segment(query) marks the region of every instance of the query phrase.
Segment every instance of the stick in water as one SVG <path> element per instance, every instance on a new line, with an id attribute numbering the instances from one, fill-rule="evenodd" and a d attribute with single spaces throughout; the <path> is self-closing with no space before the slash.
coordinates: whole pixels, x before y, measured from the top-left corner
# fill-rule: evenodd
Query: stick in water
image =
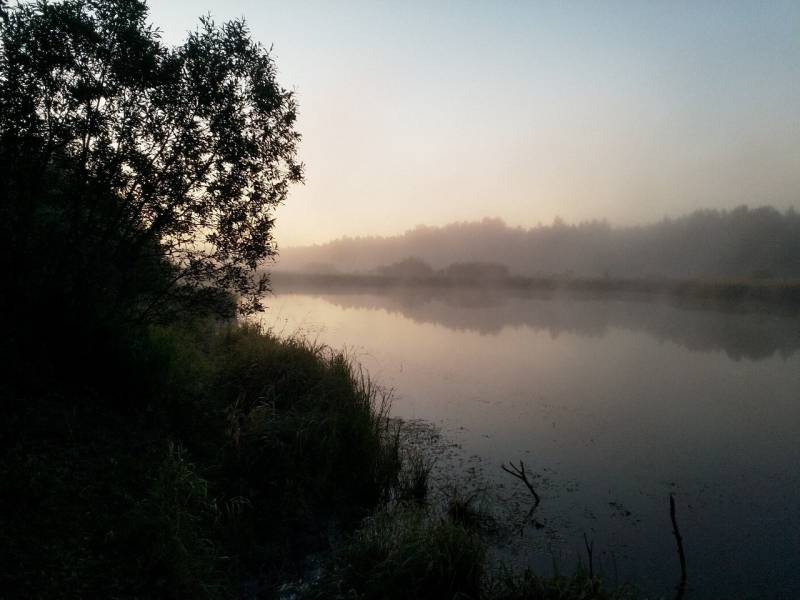
<path id="1" fill-rule="evenodd" d="M 518 467 L 510 462 L 508 468 L 505 464 L 500 467 L 506 472 L 522 481 L 533 495 L 536 506 L 540 503 L 540 498 L 527 476 L 524 464 L 521 460 Z"/>
<path id="2" fill-rule="evenodd" d="M 685 592 L 687 580 L 686 566 L 686 562 L 681 535 L 677 524 L 675 512 L 675 503 L 674 496 L 670 493 L 670 515 L 672 523 L 674 536 L 676 540 L 681 570 L 681 579 L 677 591 L 676 600 L 681 600 Z"/>
<path id="3" fill-rule="evenodd" d="M 584 542 L 588 557 L 589 575 L 590 579 L 594 579 L 593 570 L 593 549 L 594 539 L 590 543 L 585 532 L 584 532 L 583 536 Z"/>

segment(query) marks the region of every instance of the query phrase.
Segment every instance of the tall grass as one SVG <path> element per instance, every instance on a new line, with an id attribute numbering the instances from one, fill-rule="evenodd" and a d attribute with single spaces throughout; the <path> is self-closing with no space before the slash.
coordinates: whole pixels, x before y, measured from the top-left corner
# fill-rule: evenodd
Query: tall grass
<path id="1" fill-rule="evenodd" d="M 198 322 L 155 328 L 121 346 L 114 378 L 86 378 L 80 387 L 24 397 L 17 391 L 14 403 L 21 411 L 0 427 L 3 450 L 0 531 L 2 570 L 0 581 L 4 593 L 20 597 L 231 597 L 269 594 L 273 586 L 299 569 L 306 554 L 328 547 L 331 530 L 347 531 L 396 493 L 402 461 L 396 429 L 388 420 L 389 397 L 341 353 L 300 339 L 280 339 L 253 325 Z M 98 355 L 96 364 L 109 364 L 110 357 Z"/>
<path id="2" fill-rule="evenodd" d="M 498 575 L 493 583 L 492 588 L 483 596 L 492 600 L 633 600 L 638 597 L 636 592 L 633 588 L 625 587 L 610 587 L 604 584 L 603 579 L 596 577 L 591 577 L 579 568 L 574 575 L 568 576 L 542 577 L 528 571 L 518 574 L 506 572 Z"/>
<path id="3" fill-rule="evenodd" d="M 364 600 L 432 600 L 479 597 L 484 570 L 485 547 L 478 536 L 457 524 L 446 520 L 431 519 L 424 511 L 414 507 L 400 506 L 392 510 L 380 511 L 370 518 L 340 550 L 337 557 L 337 566 L 306 594 L 310 598 L 356 598 Z"/>
<path id="4" fill-rule="evenodd" d="M 273 597 L 281 583 L 299 578 L 309 554 L 333 553 L 321 578 L 303 590 L 310 597 L 402 600 L 465 599 L 513 600 L 592 598 L 604 600 L 620 598 L 587 577 L 545 579 L 526 574 L 497 579 L 489 573 L 481 530 L 481 515 L 470 499 L 453 495 L 444 511 L 427 505 L 432 461 L 422 450 L 403 444 L 398 423 L 389 419 L 389 396 L 342 353 L 298 338 L 281 339 L 254 325 L 200 321 L 167 327 L 152 327 L 145 335 L 120 337 L 115 354 L 97 356 L 97 365 L 109 365 L 110 373 L 87 379 L 79 386 L 50 390 L 45 386 L 25 388 L 21 379 L 13 389 L 15 412 L 0 425 L 0 594 L 9 597 L 219 598 Z"/>
<path id="5" fill-rule="evenodd" d="M 318 579 L 293 590 L 296 597 L 306 600 L 336 599 L 361 600 L 632 600 L 637 597 L 634 588 L 607 586 L 601 578 L 589 576 L 579 564 L 572 575 L 540 576 L 530 571 L 514 572 L 507 568 L 491 569 L 487 559 L 487 548 L 481 533 L 480 515 L 467 496 L 455 495 L 443 515 L 414 503 L 385 507 L 369 518 L 337 551 L 332 562 Z"/>

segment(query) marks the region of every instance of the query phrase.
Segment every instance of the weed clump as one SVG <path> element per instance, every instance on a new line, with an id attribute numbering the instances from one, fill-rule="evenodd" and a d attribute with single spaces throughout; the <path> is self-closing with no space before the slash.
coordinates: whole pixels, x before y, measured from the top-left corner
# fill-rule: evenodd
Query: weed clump
<path id="1" fill-rule="evenodd" d="M 5 400 L 17 410 L 0 427 L 4 461 L 0 465 L 0 558 L 7 567 L 0 575 L 0 587 L 13 597 L 113 596 L 213 598 L 265 593 L 298 570 L 307 554 L 327 548 L 331 530 L 348 531 L 396 492 L 401 462 L 398 439 L 387 417 L 389 398 L 340 353 L 297 339 L 282 340 L 253 325 L 198 321 L 179 325 L 151 327 L 114 357 L 96 357 L 118 375 L 112 383 L 102 377 L 46 395 L 18 379 Z"/>
<path id="2" fill-rule="evenodd" d="M 501 574 L 496 580 L 494 588 L 487 596 L 493 600 L 632 600 L 636 597 L 635 591 L 627 587 L 610 587 L 604 584 L 603 579 L 596 577 L 591 577 L 579 568 L 573 576 L 542 577 L 528 571 L 518 575 L 506 572 Z"/>
<path id="3" fill-rule="evenodd" d="M 401 506 L 393 510 L 382 510 L 367 520 L 337 554 L 335 568 L 308 593 L 308 598 L 356 598 L 366 600 L 397 600 L 459 598 L 479 598 L 484 570 L 486 548 L 478 536 L 452 521 L 432 519 L 423 510 L 413 507 Z"/>

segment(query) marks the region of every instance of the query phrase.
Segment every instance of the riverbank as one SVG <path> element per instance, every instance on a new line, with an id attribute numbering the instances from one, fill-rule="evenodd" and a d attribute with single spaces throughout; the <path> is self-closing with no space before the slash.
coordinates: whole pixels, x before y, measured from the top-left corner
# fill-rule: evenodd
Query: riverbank
<path id="1" fill-rule="evenodd" d="M 675 303 L 719 309 L 750 311 L 771 310 L 795 314 L 800 312 L 800 280 L 684 280 L 611 278 L 535 277 L 512 276 L 488 279 L 434 275 L 429 277 L 393 277 L 371 274 L 319 274 L 277 271 L 272 277 L 274 286 L 288 292 L 293 291 L 300 292 L 324 289 L 332 290 L 375 291 L 395 289 L 462 290 L 494 289 L 522 295 L 535 294 L 544 296 L 560 293 L 579 296 L 587 294 L 629 297 L 640 299 L 664 298 Z"/>
<path id="2" fill-rule="evenodd" d="M 485 543 L 465 511 L 426 509 L 427 459 L 402 445 L 397 424 L 388 418 L 388 396 L 341 353 L 298 339 L 279 339 L 258 327 L 202 320 L 108 338 L 90 351 L 99 368 L 95 377 L 91 364 L 76 374 L 74 361 L 62 357 L 70 372 L 59 369 L 59 355 L 48 365 L 18 361 L 3 391 L 8 416 L 3 420 L 0 505 L 2 545 L 0 586 L 9 597 L 266 598 L 279 596 L 282 584 L 302 577 L 309 555 L 326 556 L 318 576 L 298 589 L 305 597 L 408 598 L 617 598 L 622 592 L 604 592 L 602 583 L 581 571 L 574 577 L 548 579 L 526 574 L 488 575 Z"/>
<path id="3" fill-rule="evenodd" d="M 277 285 L 263 318 L 284 332 L 301 331 L 334 347 L 347 346 L 380 381 L 396 390 L 392 414 L 436 424 L 443 440 L 432 475 L 432 490 L 446 489 L 454 474 L 467 496 L 480 489 L 479 500 L 503 524 L 516 524 L 529 508 L 530 495 L 523 484 L 501 471 L 500 464 L 521 460 L 541 477 L 535 486 L 542 499 L 535 518 L 545 526 L 490 539 L 492 556 L 542 574 L 570 572 L 580 559 L 586 562 L 583 533 L 595 544 L 595 567 L 611 582 L 633 582 L 642 589 L 670 597 L 680 571 L 669 519 L 668 494 L 675 493 L 678 519 L 685 538 L 692 598 L 791 598 L 800 588 L 790 568 L 797 541 L 784 535 L 793 528 L 796 513 L 786 501 L 797 490 L 798 478 L 792 467 L 798 454 L 792 429 L 798 415 L 796 390 L 800 389 L 800 355 L 797 344 L 797 318 L 766 314 L 677 308 L 664 301 L 640 302 L 621 298 L 511 297 L 503 292 L 403 290 L 371 292 L 317 290 L 307 293 L 289 293 Z"/>
<path id="4" fill-rule="evenodd" d="M 8 411 L 2 425 L 2 573 L 2 592 L 13 597 L 255 597 L 270 589 L 308 553 L 325 547 L 330 527 L 352 528 L 379 503 L 398 493 L 401 460 L 397 439 L 388 422 L 386 396 L 340 354 L 296 339 L 280 340 L 252 326 L 205 323 L 149 329 L 144 336 L 121 340 L 97 359 L 108 377 L 91 378 L 91 367 L 66 382 L 61 375 L 37 385 L 20 377 L 3 391 Z"/>

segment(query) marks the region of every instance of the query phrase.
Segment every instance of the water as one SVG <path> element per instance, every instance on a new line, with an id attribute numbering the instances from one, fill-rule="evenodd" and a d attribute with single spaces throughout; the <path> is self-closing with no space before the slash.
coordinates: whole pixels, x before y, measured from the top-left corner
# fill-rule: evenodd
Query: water
<path id="1" fill-rule="evenodd" d="M 617 298 L 516 296 L 495 292 L 306 290 L 301 293 L 277 292 L 264 318 L 277 332 L 301 333 L 347 351 L 381 384 L 394 389 L 393 415 L 435 423 L 455 448 L 438 467 L 480 489 L 503 519 L 521 523 L 531 501 L 523 485 L 498 468 L 503 462 L 523 460 L 536 474 L 542 502 L 535 515 L 539 527 L 528 526 L 497 541 L 496 553 L 528 564 L 544 574 L 572 571 L 579 560 L 587 563 L 583 535 L 594 542 L 594 566 L 611 582 L 633 582 L 643 589 L 671 595 L 680 573 L 669 517 L 669 493 L 674 493 L 687 556 L 690 589 L 687 598 L 799 598 L 800 589 L 800 318 L 779 315 L 730 313 L 660 301 Z"/>

